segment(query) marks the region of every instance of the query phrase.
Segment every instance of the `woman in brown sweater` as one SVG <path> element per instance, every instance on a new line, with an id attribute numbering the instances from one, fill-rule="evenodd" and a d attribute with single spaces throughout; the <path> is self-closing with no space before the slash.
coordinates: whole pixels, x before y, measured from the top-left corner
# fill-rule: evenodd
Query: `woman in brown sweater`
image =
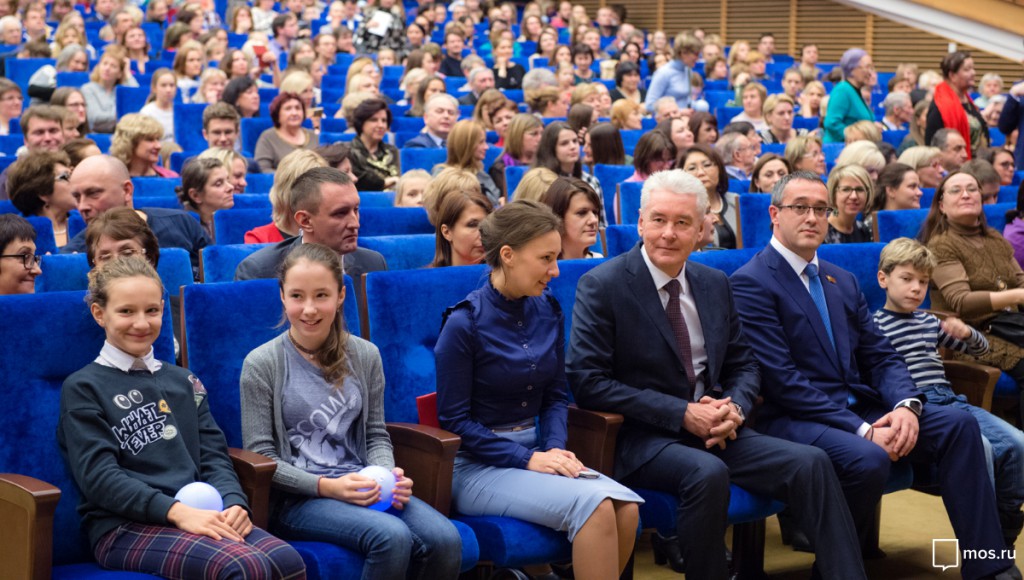
<path id="1" fill-rule="evenodd" d="M 1012 376 L 1020 386 L 1024 384 L 1024 347 L 993 335 L 989 330 L 989 320 L 1002 310 L 1018 311 L 1024 303 L 1024 272 L 1014 258 L 1013 249 L 1000 233 L 987 226 L 982 208 L 980 189 L 975 178 L 965 173 L 953 172 L 940 183 L 922 231 L 922 241 L 935 253 L 937 264 L 932 276 L 932 308 L 953 313 L 985 334 L 991 346 L 990 352 L 977 358 L 978 362 L 998 367 Z"/>

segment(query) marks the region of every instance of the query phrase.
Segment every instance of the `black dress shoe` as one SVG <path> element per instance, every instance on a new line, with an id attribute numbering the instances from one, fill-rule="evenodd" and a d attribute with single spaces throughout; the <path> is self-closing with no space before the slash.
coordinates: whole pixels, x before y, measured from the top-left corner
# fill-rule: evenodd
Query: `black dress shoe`
<path id="1" fill-rule="evenodd" d="M 674 571 L 678 573 L 684 573 L 685 566 L 677 536 L 664 537 L 656 532 L 650 536 L 655 565 L 667 565 Z"/>

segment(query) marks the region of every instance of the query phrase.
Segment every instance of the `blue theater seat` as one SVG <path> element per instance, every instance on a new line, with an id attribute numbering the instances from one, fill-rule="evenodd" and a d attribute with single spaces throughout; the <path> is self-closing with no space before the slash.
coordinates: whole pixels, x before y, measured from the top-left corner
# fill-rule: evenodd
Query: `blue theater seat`
<path id="1" fill-rule="evenodd" d="M 20 87 L 23 93 L 27 95 L 28 87 L 28 82 L 31 76 L 41 67 L 47 65 L 56 66 L 56 59 L 48 58 L 8 58 L 6 61 L 6 77 Z"/>
<path id="2" fill-rule="evenodd" d="M 52 221 L 48 217 L 30 216 L 25 219 L 32 225 L 36 233 L 36 237 L 35 241 L 36 247 L 35 254 L 42 255 L 49 253 L 56 253 L 57 249 Z"/>
<path id="3" fill-rule="evenodd" d="M 248 158 L 253 158 L 255 149 L 259 136 L 267 129 L 273 127 L 273 120 L 268 116 L 264 117 L 242 118 L 240 127 L 241 149 L 242 154 Z"/>
<path id="4" fill-rule="evenodd" d="M 117 85 L 115 89 L 116 114 L 118 118 L 130 113 L 138 113 L 146 103 L 150 93 L 150 86 L 130 87 L 122 85 Z M 180 105 L 176 103 L 174 108 L 176 109 Z"/>
<path id="5" fill-rule="evenodd" d="M 244 244 L 244 234 L 251 229 L 265 225 L 271 222 L 271 212 L 270 207 L 251 209 L 234 209 L 214 212 L 214 228 L 216 240 L 216 245 Z"/>
<path id="6" fill-rule="evenodd" d="M 443 148 L 412 148 L 408 149 L 400 149 L 400 166 L 403 173 L 416 169 L 421 169 L 431 173 L 435 165 L 442 164 L 447 161 L 447 149 Z"/>
<path id="7" fill-rule="evenodd" d="M 6 135 L 0 136 L 0 153 L 6 156 L 15 156 L 19 148 L 21 148 L 24 144 L 24 139 L 22 134 L 18 133 Z"/>
<path id="8" fill-rule="evenodd" d="M 268 194 L 273 184 L 275 174 L 271 173 L 249 173 L 246 177 L 247 182 L 246 193 L 261 193 Z"/>
<path id="9" fill-rule="evenodd" d="M 176 102 L 174 106 L 174 115 L 175 139 L 179 146 L 185 151 L 197 150 L 202 151 L 208 148 L 208 143 L 202 136 L 203 124 L 203 113 L 207 105 L 203 103 L 191 104 Z M 251 158 L 252 154 L 244 154 Z"/>
<path id="10" fill-rule="evenodd" d="M 93 578 L 107 580 L 133 580 L 153 577 L 146 575 L 105 571 L 95 563 L 86 538 L 80 531 L 80 518 L 77 512 L 79 493 L 55 442 L 62 384 L 68 376 L 93 361 L 103 345 L 104 332 L 94 321 L 84 300 L 85 292 L 79 291 L 0 297 L 0 359 L 3 363 L 5 381 L 24 388 L 0 389 L 0 405 L 6 410 L 0 422 L 0 507 L 5 515 L 0 524 L 4 540 L 0 546 L 0 555 L 5 575 L 14 578 Z M 160 337 L 154 345 L 156 357 L 162 360 L 174 360 L 169 301 L 166 301 Z"/>
<path id="11" fill-rule="evenodd" d="M 619 219 L 619 223 L 625 225 L 637 224 L 639 219 L 640 201 L 643 182 L 623 182 L 618 185 L 619 191 L 618 199 L 619 204 L 615 211 Z"/>
<path id="12" fill-rule="evenodd" d="M 395 191 L 359 191 L 360 208 L 375 207 L 393 207 L 395 202 Z"/>
<path id="13" fill-rule="evenodd" d="M 910 209 L 906 210 L 882 210 L 877 212 L 875 216 L 875 229 L 877 233 L 877 240 L 881 242 L 886 243 L 900 237 L 917 238 L 921 227 L 928 213 L 929 209 Z"/>
<path id="14" fill-rule="evenodd" d="M 432 263 L 435 252 L 436 238 L 435 234 L 417 234 L 411 235 L 376 236 L 377 237 L 359 236 L 358 246 L 379 252 L 383 255 L 387 264 L 388 270 L 403 270 L 424 268 Z"/>
<path id="15" fill-rule="evenodd" d="M 48 292 L 75 291 L 87 289 L 88 283 L 87 275 L 90 270 L 85 252 L 74 254 L 57 254 L 43 256 L 41 267 L 43 273 L 36 278 L 36 293 Z M 190 258 L 187 251 L 181 248 L 161 248 L 157 271 L 169 295 L 173 297 L 179 296 L 183 286 L 191 286 L 194 282 Z"/>
<path id="16" fill-rule="evenodd" d="M 56 79 L 56 85 L 58 88 L 63 87 L 71 87 L 80 88 L 81 86 L 90 82 L 89 73 L 87 72 L 71 72 L 65 71 L 63 72 L 57 72 Z"/>
<path id="17" fill-rule="evenodd" d="M 740 226 L 743 246 L 745 248 L 763 248 L 769 241 L 771 237 L 771 224 L 768 209 L 771 199 L 770 194 L 745 194 L 740 196 L 739 203 Z"/>
<path id="18" fill-rule="evenodd" d="M 512 201 L 516 190 L 526 172 L 529 171 L 530 167 L 525 165 L 521 165 L 517 166 L 506 166 L 505 170 L 506 186 L 506 196 L 508 201 Z"/>
<path id="19" fill-rule="evenodd" d="M 615 206 L 615 195 L 618 190 L 617 185 L 632 176 L 635 170 L 632 165 L 615 165 L 595 164 L 593 168 L 593 175 L 598 181 L 602 189 L 604 207 L 609 223 L 619 223 L 613 215 Z"/>
<path id="20" fill-rule="evenodd" d="M 159 177 L 132 177 L 135 192 L 148 197 L 158 197 L 177 198 L 176 188 L 181 187 L 181 181 L 180 177 L 171 178 Z"/>
<path id="21" fill-rule="evenodd" d="M 201 251 L 200 258 L 200 280 L 205 284 L 221 282 L 230 282 L 234 280 L 234 273 L 239 263 L 251 254 L 271 244 L 245 244 L 223 245 L 218 244 L 204 247 Z"/>
<path id="22" fill-rule="evenodd" d="M 112 134 L 100 133 L 90 133 L 85 135 L 85 137 L 94 141 L 102 153 L 109 153 L 112 138 Z"/>
<path id="23" fill-rule="evenodd" d="M 420 234 L 434 234 L 435 230 L 434 226 L 428 221 L 426 212 L 423 208 L 393 207 L 388 208 L 376 207 L 368 207 L 360 210 L 360 237 L 369 237 Z"/>

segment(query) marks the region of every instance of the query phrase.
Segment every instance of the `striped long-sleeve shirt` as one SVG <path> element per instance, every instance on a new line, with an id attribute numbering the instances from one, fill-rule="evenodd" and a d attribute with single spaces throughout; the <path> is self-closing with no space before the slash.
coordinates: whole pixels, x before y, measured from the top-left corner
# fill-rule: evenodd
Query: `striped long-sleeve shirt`
<path id="1" fill-rule="evenodd" d="M 918 388 L 934 385 L 950 386 L 945 374 L 943 364 L 938 351 L 939 347 L 948 348 L 976 356 L 988 352 L 989 345 L 985 337 L 975 329 L 971 327 L 971 336 L 965 340 L 961 340 L 948 334 L 941 328 L 939 319 L 932 314 L 921 311 L 907 314 L 881 309 L 874 314 L 875 321 L 882 333 L 887 336 L 895 350 L 903 356 L 913 379 Z"/>

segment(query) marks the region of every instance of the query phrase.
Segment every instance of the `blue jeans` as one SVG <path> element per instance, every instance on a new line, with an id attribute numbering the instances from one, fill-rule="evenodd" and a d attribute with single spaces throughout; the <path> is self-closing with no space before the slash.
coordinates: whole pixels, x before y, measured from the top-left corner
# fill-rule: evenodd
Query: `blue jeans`
<path id="1" fill-rule="evenodd" d="M 404 510 L 391 509 L 381 512 L 332 499 L 322 498 L 307 498 L 292 496 L 278 505 L 272 527 L 284 539 L 332 543 L 364 555 L 365 562 L 361 577 L 365 580 L 385 578 L 390 579 L 453 579 L 458 577 L 461 565 L 461 538 L 456 528 L 446 517 L 418 498 L 412 497 Z"/>
<path id="2" fill-rule="evenodd" d="M 920 388 L 930 404 L 956 407 L 970 413 L 978 422 L 989 458 L 990 474 L 994 479 L 997 503 L 1000 514 L 1018 514 L 1024 502 L 1024 433 L 1020 430 L 981 408 L 968 403 L 966 397 L 954 393 L 949 387 L 936 385 Z"/>

